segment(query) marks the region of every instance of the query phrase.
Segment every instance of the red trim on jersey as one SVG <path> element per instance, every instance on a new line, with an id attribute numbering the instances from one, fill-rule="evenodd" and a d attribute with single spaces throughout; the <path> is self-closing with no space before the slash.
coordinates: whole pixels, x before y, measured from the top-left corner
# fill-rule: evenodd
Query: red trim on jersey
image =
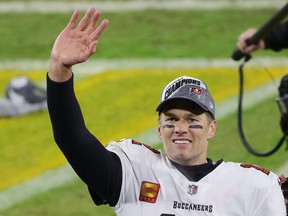
<path id="1" fill-rule="evenodd" d="M 267 175 L 269 175 L 270 171 L 264 168 L 260 167 L 256 165 L 250 164 L 241 164 L 241 167 L 246 168 L 255 168 L 255 169 L 260 171 L 266 174 Z"/>
<path id="2" fill-rule="evenodd" d="M 148 145 L 144 143 L 142 143 L 132 139 L 132 144 L 138 145 L 142 146 L 142 145 L 149 149 L 150 150 L 154 153 L 156 154 L 160 154 L 160 151 L 159 151 Z"/>

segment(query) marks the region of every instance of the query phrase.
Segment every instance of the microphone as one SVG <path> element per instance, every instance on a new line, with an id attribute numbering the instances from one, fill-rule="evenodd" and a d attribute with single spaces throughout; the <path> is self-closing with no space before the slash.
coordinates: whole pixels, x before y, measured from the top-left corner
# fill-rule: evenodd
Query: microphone
<path id="1" fill-rule="evenodd" d="M 287 133 L 288 131 L 288 75 L 284 75 L 281 80 L 279 88 L 278 87 L 279 93 L 279 98 L 276 98 L 276 101 L 280 111 L 281 115 L 280 123 L 283 133 Z"/>
<path id="2" fill-rule="evenodd" d="M 264 38 L 268 32 L 272 30 L 287 14 L 288 12 L 288 3 L 285 4 L 287 5 L 285 5 L 279 10 L 267 21 L 259 28 L 251 38 L 247 41 L 247 45 L 256 44 L 258 44 L 260 40 Z M 242 53 L 237 47 L 233 52 L 231 56 L 232 59 L 236 61 L 237 61 L 243 58 L 244 56 L 249 57 L 249 54 Z"/>

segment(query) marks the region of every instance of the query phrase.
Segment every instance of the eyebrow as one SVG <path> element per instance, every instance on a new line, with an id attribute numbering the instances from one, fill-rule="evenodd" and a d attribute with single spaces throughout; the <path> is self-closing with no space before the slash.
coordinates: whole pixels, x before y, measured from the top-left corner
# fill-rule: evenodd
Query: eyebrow
<path id="1" fill-rule="evenodd" d="M 164 115 L 168 117 L 176 117 L 176 118 L 178 117 L 174 114 L 168 111 L 167 112 L 163 112 Z M 195 114 L 190 112 L 191 113 L 185 114 L 185 118 L 189 117 L 193 117 L 194 118 L 198 116 L 198 115 Z"/>
<path id="2" fill-rule="evenodd" d="M 172 113 L 169 113 L 169 111 L 165 112 L 163 112 L 164 115 L 170 117 L 174 117 L 176 116 Z"/>

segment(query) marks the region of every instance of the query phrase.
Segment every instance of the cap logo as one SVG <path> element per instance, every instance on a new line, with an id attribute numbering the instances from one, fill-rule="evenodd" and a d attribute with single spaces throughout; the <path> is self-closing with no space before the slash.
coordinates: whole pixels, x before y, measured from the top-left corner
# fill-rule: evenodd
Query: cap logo
<path id="1" fill-rule="evenodd" d="M 202 93 L 202 89 L 201 88 L 193 87 L 191 88 L 190 89 L 190 93 L 195 93 L 193 94 L 201 95 Z"/>
<path id="2" fill-rule="evenodd" d="M 164 95 L 164 100 L 166 100 L 168 98 L 176 91 L 181 87 L 185 85 L 195 85 L 199 86 L 201 85 L 201 81 L 199 80 L 188 78 L 182 78 L 177 80 L 167 87 Z"/>

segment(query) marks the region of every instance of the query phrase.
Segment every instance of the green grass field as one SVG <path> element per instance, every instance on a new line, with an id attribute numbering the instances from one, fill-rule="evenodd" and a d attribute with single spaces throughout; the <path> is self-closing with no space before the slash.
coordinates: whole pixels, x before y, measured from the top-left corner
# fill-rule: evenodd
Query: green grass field
<path id="1" fill-rule="evenodd" d="M 151 10 L 122 13 L 106 13 L 102 16 L 110 19 L 110 24 L 102 39 L 97 53 L 92 59 L 127 59 L 136 58 L 142 59 L 165 58 L 230 58 L 230 54 L 234 49 L 238 34 L 248 27 L 257 27 L 270 15 L 275 11 L 271 10 L 227 10 L 207 11 L 195 10 L 173 11 Z M 76 83 L 76 89 L 88 127 L 105 143 L 112 139 L 134 136 L 156 125 L 156 115 L 154 108 L 158 102 L 160 91 L 166 82 L 179 75 L 197 75 L 205 80 L 215 95 L 215 101 L 219 102 L 238 93 L 238 84 L 237 69 L 225 68 L 218 70 L 210 67 L 206 69 L 181 68 L 177 69 L 157 69 L 108 71 L 104 74 L 94 75 Z M 16 118 L 6 119 L 0 119 L 0 128 L 2 135 L 0 139 L 0 168 L 1 172 L 0 181 L 0 190 L 41 174 L 43 171 L 63 166 L 66 162 L 53 140 L 50 123 L 47 112 L 42 112 Z M 51 48 L 56 37 L 69 20 L 70 14 L 5 13 L 0 15 L 1 35 L 0 46 L 5 52 L 0 52 L 0 60 L 37 59 L 48 59 Z M 79 180 L 66 185 L 38 195 L 9 209 L 0 212 L 0 216 L 39 216 L 65 215 L 63 216 L 115 215 L 108 207 L 98 207 L 94 206 L 85 187 Z M 238 136 L 236 124 L 236 117 L 235 113 L 219 120 L 216 137 L 210 144 L 209 156 L 214 160 L 222 158 L 232 161 L 254 163 L 275 171 L 286 161 L 287 155 L 283 147 L 275 154 L 267 158 L 259 158 L 248 153 L 243 147 Z M 256 149 L 263 151 L 269 149 L 277 142 L 281 134 L 279 123 L 279 112 L 274 101 L 277 91 L 275 86 L 275 97 L 268 99 L 244 112 L 244 126 L 248 138 Z M 266 65 L 259 65 L 259 69 L 247 70 L 247 90 L 271 80 L 262 68 Z M 4 87 L 10 78 L 19 74 L 30 74 L 25 71 L 7 71 L 0 74 L 1 90 L 4 91 Z M 32 80 L 39 81 L 45 79 L 45 70 L 31 73 Z M 274 77 L 278 78 L 286 72 L 285 68 L 269 68 Z M 262 51 L 254 55 L 261 56 L 286 56 L 287 52 L 276 53 Z M 103 123 L 101 129 L 95 124 L 96 120 Z M 94 109 L 101 106 L 106 109 Z M 105 85 L 100 83 L 110 83 Z"/>
<path id="2" fill-rule="evenodd" d="M 175 11 L 153 10 L 119 13 L 104 12 L 102 17 L 110 20 L 109 25 L 100 42 L 97 55 L 91 59 L 110 58 L 108 59 L 139 58 L 195 58 L 200 57 L 213 58 L 218 57 L 229 58 L 235 47 L 237 36 L 248 27 L 257 27 L 276 11 L 274 10 L 251 10 L 243 11 L 242 10 L 221 10 L 211 11 L 193 10 Z M 0 24 L 2 27 L 0 30 L 1 39 L 0 44 L 1 49 L 6 51 L 0 53 L 0 59 L 4 60 L 23 59 L 48 59 L 54 40 L 70 19 L 71 14 L 57 14 L 53 13 L 49 14 L 27 13 L 2 13 L 0 16 Z M 277 53 L 269 52 L 269 55 L 278 56 L 285 55 L 285 52 Z M 267 55 L 267 52 L 260 52 L 256 55 Z"/>

